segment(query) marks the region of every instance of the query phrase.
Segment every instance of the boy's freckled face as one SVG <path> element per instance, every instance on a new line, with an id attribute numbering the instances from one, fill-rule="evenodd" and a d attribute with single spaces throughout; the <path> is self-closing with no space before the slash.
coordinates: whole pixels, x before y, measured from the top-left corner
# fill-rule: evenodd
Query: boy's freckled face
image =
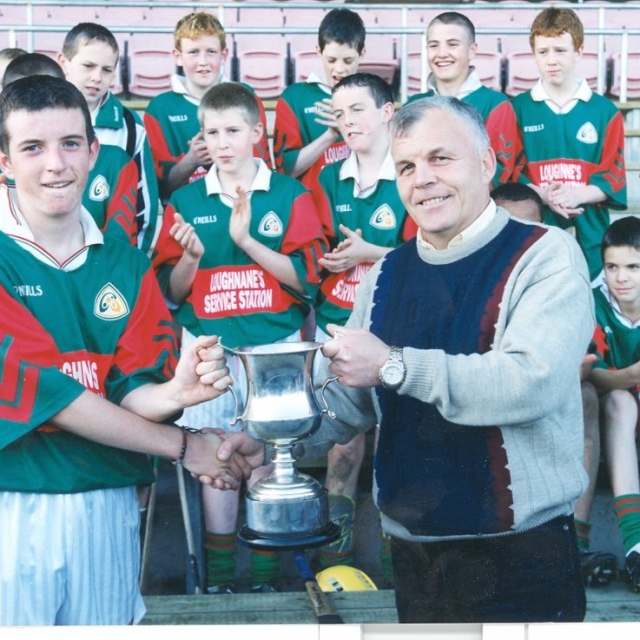
<path id="1" fill-rule="evenodd" d="M 248 162 L 253 162 L 253 147 L 260 139 L 262 133 L 261 124 L 251 126 L 246 120 L 243 113 L 237 109 L 228 109 L 220 111 L 208 109 L 204 112 L 203 122 L 204 139 L 210 155 L 218 170 L 227 173 L 236 173 L 246 166 Z"/>
<path id="2" fill-rule="evenodd" d="M 610 292 L 621 305 L 638 305 L 640 301 L 640 251 L 631 246 L 611 246 L 604 251 L 604 269 L 607 286 Z"/>
<path id="3" fill-rule="evenodd" d="M 317 51 L 321 59 L 325 76 L 325 82 L 331 87 L 335 86 L 341 79 L 357 72 L 358 66 L 364 54 L 364 49 L 360 55 L 356 49 L 349 45 L 345 44 L 340 44 L 334 41 L 327 43 L 321 52 L 317 47 Z"/>
<path id="4" fill-rule="evenodd" d="M 180 42 L 181 50 L 174 50 L 173 54 L 177 65 L 183 68 L 188 87 L 198 94 L 217 83 L 222 69 L 228 57 L 228 49 L 221 47 L 220 37 L 213 35 L 207 35 L 196 39 L 182 38 Z"/>
<path id="5" fill-rule="evenodd" d="M 107 43 L 99 41 L 93 41 L 79 46 L 76 54 L 70 60 L 61 55 L 59 59 L 67 80 L 76 86 L 84 96 L 87 101 L 90 111 L 94 111 L 100 104 L 114 78 L 118 58 L 117 54 Z"/>
<path id="6" fill-rule="evenodd" d="M 561 35 L 554 37 L 536 36 L 534 42 L 534 56 L 543 84 L 551 86 L 561 87 L 573 82 L 575 78 L 575 69 L 582 52 L 582 48 L 576 51 L 571 34 L 566 32 Z"/>

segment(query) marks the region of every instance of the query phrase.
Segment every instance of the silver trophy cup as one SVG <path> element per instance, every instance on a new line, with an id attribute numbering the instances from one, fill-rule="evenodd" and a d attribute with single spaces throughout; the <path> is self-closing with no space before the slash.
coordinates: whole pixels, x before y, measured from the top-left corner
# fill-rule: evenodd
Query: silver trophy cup
<path id="1" fill-rule="evenodd" d="M 318 481 L 298 471 L 295 466 L 294 445 L 315 432 L 319 427 L 323 413 L 333 416 L 324 398 L 324 390 L 335 378 L 328 378 L 322 386 L 321 398 L 325 408 L 320 407 L 314 392 L 312 374 L 314 356 L 322 344 L 308 341 L 236 348 L 223 347 L 239 357 L 244 366 L 248 382 L 246 403 L 243 413 L 232 422 L 241 421 L 244 429 L 253 437 L 265 443 L 272 449 L 274 469 L 270 476 L 256 483 L 246 495 L 246 523 L 238 534 L 240 540 L 250 546 L 279 549 L 291 549 L 318 546 L 334 540 L 339 535 L 339 525 L 329 520 L 327 491 Z"/>

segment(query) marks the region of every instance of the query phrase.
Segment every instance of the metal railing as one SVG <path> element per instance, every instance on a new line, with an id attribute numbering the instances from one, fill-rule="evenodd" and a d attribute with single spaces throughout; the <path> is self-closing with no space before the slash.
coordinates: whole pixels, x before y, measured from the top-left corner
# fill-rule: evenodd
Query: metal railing
<path id="1" fill-rule="evenodd" d="M 539 9 L 546 3 L 522 3 L 496 2 L 424 4 L 349 4 L 310 2 L 186 2 L 104 0 L 100 2 L 86 2 L 79 0 L 32 0 L 26 3 L 21 0 L 0 0 L 0 8 L 12 6 L 24 7 L 25 18 L 23 23 L 0 24 L 0 32 L 8 32 L 11 46 L 18 46 L 18 34 L 25 34 L 27 38 L 25 48 L 30 51 L 34 50 L 34 36 L 39 33 L 65 33 L 76 24 L 36 24 L 35 9 L 39 7 L 50 7 L 58 10 L 64 7 L 95 7 L 96 11 L 120 7 L 148 9 L 152 11 L 175 10 L 184 15 L 192 10 L 207 10 L 218 15 L 228 36 L 276 34 L 280 35 L 317 34 L 317 25 L 306 27 L 284 25 L 286 16 L 292 11 L 314 8 L 327 10 L 343 6 L 365 15 L 369 12 L 388 13 L 384 22 L 394 20 L 398 22 L 380 27 L 367 25 L 367 34 L 388 35 L 399 39 L 399 99 L 404 102 L 407 97 L 407 75 L 410 36 L 419 36 L 421 40 L 421 88 L 426 89 L 427 70 L 425 25 L 412 26 L 413 18 L 419 12 L 433 11 L 434 16 L 441 11 L 455 10 L 469 14 L 484 11 L 500 12 Z M 627 103 L 629 60 L 629 37 L 640 35 L 640 28 L 607 28 L 607 12 L 637 10 L 640 16 L 640 3 L 615 4 L 590 2 L 567 5 L 579 12 L 598 12 L 598 27 L 585 29 L 585 34 L 597 36 L 598 73 L 597 80 L 597 91 L 604 94 L 607 89 L 607 53 L 605 47 L 605 37 L 612 36 L 620 37 L 620 103 Z M 229 12 L 241 11 L 249 14 L 254 9 L 266 9 L 281 10 L 284 24 L 279 27 L 239 26 L 225 19 Z M 173 34 L 176 19 L 164 25 L 158 26 L 104 24 L 115 34 Z M 477 27 L 476 34 L 498 36 L 527 35 L 529 29 L 496 25 L 496 27 Z"/>

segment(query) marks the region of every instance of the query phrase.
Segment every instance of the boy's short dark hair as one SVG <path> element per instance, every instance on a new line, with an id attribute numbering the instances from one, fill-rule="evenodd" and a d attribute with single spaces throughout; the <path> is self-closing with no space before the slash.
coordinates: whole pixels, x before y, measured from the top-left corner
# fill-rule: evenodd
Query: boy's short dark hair
<path id="1" fill-rule="evenodd" d="M 501 200 L 511 202 L 520 202 L 530 200 L 537 204 L 541 220 L 543 215 L 544 204 L 539 194 L 532 188 L 525 184 L 514 182 L 511 182 L 500 185 L 490 192 L 491 198 L 495 201 Z"/>
<path id="2" fill-rule="evenodd" d="M 7 66 L 2 82 L 2 87 L 5 88 L 10 84 L 18 79 L 35 75 L 47 75 L 64 79 L 64 72 L 57 62 L 45 54 L 35 52 L 24 54 L 13 59 Z"/>
<path id="3" fill-rule="evenodd" d="M 364 50 L 366 32 L 364 23 L 361 17 L 356 13 L 348 9 L 339 9 L 335 8 L 328 12 L 321 22 L 318 33 L 318 45 L 321 52 L 323 51 L 326 45 L 332 42 L 347 45 L 353 48 L 360 54 Z"/>
<path id="4" fill-rule="evenodd" d="M 71 83 L 61 78 L 49 76 L 31 76 L 16 80 L 7 86 L 0 95 L 0 147 L 4 153 L 8 155 L 9 147 L 9 133 L 6 127 L 6 122 L 10 114 L 17 111 L 24 111 L 35 113 L 48 109 L 77 109 L 81 111 L 85 121 L 87 140 L 90 145 L 96 138 L 86 100 L 80 91 Z"/>
<path id="5" fill-rule="evenodd" d="M 531 49 L 534 50 L 535 44 L 535 39 L 537 36 L 548 37 L 558 37 L 565 33 L 569 33 L 572 37 L 574 48 L 577 51 L 584 44 L 584 30 L 583 25 L 579 17 L 573 10 L 563 7 L 549 7 L 536 16 L 531 26 L 529 38 Z"/>
<path id="6" fill-rule="evenodd" d="M 452 11 L 448 11 L 440 14 L 433 18 L 427 26 L 427 33 L 434 23 L 439 23 L 447 25 L 456 25 L 462 27 L 468 36 L 470 45 L 474 43 L 476 38 L 475 27 L 472 21 L 466 16 L 458 12 Z"/>
<path id="7" fill-rule="evenodd" d="M 118 56 L 119 50 L 118 42 L 112 32 L 107 28 L 99 24 L 86 22 L 77 24 L 66 35 L 63 45 L 62 52 L 65 57 L 70 60 L 77 54 L 80 46 L 95 41 L 103 42 L 113 49 L 114 53 Z"/>
<path id="8" fill-rule="evenodd" d="M 640 251 L 640 218 L 633 215 L 629 215 L 618 219 L 609 226 L 604 234 L 601 246 L 601 254 L 603 259 L 606 250 L 611 247 L 619 247 L 628 246 Z"/>
<path id="9" fill-rule="evenodd" d="M 230 110 L 237 110 L 241 112 L 244 118 L 251 127 L 255 126 L 260 120 L 260 111 L 258 103 L 254 94 L 246 87 L 240 83 L 232 82 L 225 82 L 214 86 L 207 90 L 201 101 L 198 111 L 198 118 L 201 126 L 203 126 L 204 118 L 204 113 L 209 110 L 217 111 Z"/>
<path id="10" fill-rule="evenodd" d="M 332 95 L 342 88 L 359 87 L 366 88 L 374 100 L 376 107 L 381 108 L 385 103 L 394 102 L 392 89 L 388 83 L 380 77 L 374 74 L 362 72 L 343 77 L 332 89 Z"/>

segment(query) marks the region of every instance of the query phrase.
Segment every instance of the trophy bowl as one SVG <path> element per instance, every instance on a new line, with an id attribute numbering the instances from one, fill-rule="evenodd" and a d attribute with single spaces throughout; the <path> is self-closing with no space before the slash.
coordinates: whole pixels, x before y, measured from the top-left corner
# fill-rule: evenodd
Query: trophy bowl
<path id="1" fill-rule="evenodd" d="M 236 396 L 236 417 L 231 425 L 241 420 L 243 428 L 254 438 L 264 442 L 273 453 L 274 470 L 270 476 L 256 483 L 247 494 L 245 501 L 247 522 L 238 535 L 240 540 L 248 545 L 260 548 L 289 549 L 318 546 L 334 540 L 339 534 L 339 525 L 329 520 L 327 490 L 316 480 L 296 469 L 293 448 L 296 443 L 310 436 L 319 428 L 323 413 L 335 418 L 324 398 L 325 387 L 335 379 L 328 378 L 322 386 L 322 409 L 314 393 L 312 370 L 315 354 L 322 347 L 320 342 L 304 341 L 235 348 L 222 347 L 242 360 L 247 379 L 247 397 L 243 413 L 238 416 L 238 401 Z"/>

